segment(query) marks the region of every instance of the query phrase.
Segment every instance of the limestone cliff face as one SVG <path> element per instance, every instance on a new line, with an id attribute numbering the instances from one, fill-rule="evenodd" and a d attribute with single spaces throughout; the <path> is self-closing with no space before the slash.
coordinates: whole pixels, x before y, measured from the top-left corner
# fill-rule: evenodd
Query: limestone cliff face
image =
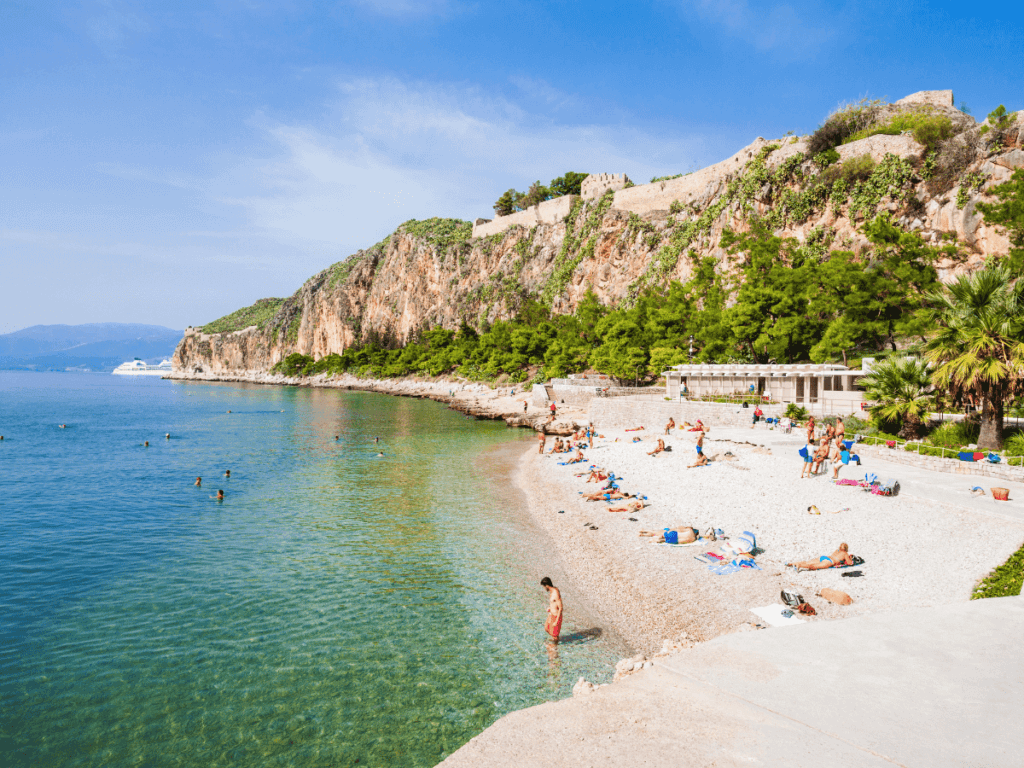
<path id="1" fill-rule="evenodd" d="M 880 211 L 934 243 L 955 236 L 967 259 L 939 266 L 944 278 L 1009 249 L 1005 234 L 985 225 L 975 207 L 994 186 L 1007 180 L 1015 169 L 1024 167 L 1024 112 L 994 141 L 971 119 L 941 103 L 929 108 L 950 114 L 962 145 L 955 177 L 938 187 L 932 177 L 935 157 L 908 135 L 876 135 L 838 147 L 837 170 L 870 156 L 877 164 L 870 178 L 846 187 L 821 185 L 830 171 L 806 156 L 806 139 L 757 140 L 729 159 L 697 173 L 651 184 L 607 190 L 602 196 L 559 201 L 559 216 L 540 214 L 527 217 L 532 226 L 496 221 L 477 225 L 494 234 L 472 238 L 469 223 L 440 220 L 406 223 L 381 243 L 313 276 L 269 318 L 243 329 L 205 334 L 201 328 L 188 328 L 172 359 L 177 370 L 203 372 L 264 371 L 294 351 L 319 358 L 367 341 L 404 342 L 421 329 L 512 318 L 525 297 L 537 298 L 557 312 L 572 312 L 589 288 L 610 305 L 629 300 L 642 290 L 689 278 L 694 262 L 709 255 L 719 259 L 721 270 L 731 265 L 719 242 L 724 228 L 744 231 L 754 216 L 770 223 L 777 234 L 828 249 L 861 250 L 868 244 L 858 228 Z"/>

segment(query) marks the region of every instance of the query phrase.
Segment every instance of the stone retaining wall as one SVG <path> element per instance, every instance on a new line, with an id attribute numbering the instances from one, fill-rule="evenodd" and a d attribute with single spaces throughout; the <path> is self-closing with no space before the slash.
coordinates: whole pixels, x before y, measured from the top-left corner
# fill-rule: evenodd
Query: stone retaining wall
<path id="1" fill-rule="evenodd" d="M 706 427 L 713 431 L 715 427 L 744 427 L 752 425 L 753 408 L 744 409 L 741 405 L 691 402 L 659 402 L 644 398 L 622 397 L 618 398 L 593 398 L 588 409 L 588 419 L 598 427 L 623 428 L 643 426 L 647 429 L 661 431 L 671 416 L 680 425 L 685 421 L 693 423 L 700 419 Z M 762 411 L 766 417 L 781 417 L 784 409 L 779 405 L 762 405 Z"/>
<path id="2" fill-rule="evenodd" d="M 1010 466 L 985 462 L 964 462 L 957 459 L 923 455 L 903 450 L 902 448 L 892 449 L 884 447 L 858 444 L 855 451 L 862 457 L 872 457 L 891 462 L 935 471 L 1015 481 L 1024 481 L 1024 467 Z"/>

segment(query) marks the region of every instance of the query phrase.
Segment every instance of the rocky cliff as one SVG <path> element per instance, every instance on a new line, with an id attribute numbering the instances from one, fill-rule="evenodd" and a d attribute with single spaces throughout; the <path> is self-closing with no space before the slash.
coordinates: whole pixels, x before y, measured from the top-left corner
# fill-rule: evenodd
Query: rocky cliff
<path id="1" fill-rule="evenodd" d="M 187 329 L 173 357 L 176 369 L 187 372 L 264 371 L 294 351 L 318 358 L 367 341 L 402 343 L 419 330 L 438 325 L 447 328 L 511 318 L 526 297 L 534 297 L 560 313 L 572 312 L 588 288 L 607 304 L 629 301 L 641 291 L 688 278 L 697 259 L 713 255 L 726 270 L 731 262 L 719 245 L 723 229 L 744 230 L 758 219 L 779 235 L 794 238 L 826 253 L 833 248 L 865 253 L 869 246 L 859 227 L 880 212 L 932 242 L 958 242 L 963 258 L 941 266 L 945 272 L 972 267 L 990 255 L 1007 253 L 1007 235 L 984 223 L 975 206 L 1024 163 L 1024 113 L 1010 114 L 997 125 L 981 124 L 952 107 L 951 92 L 919 93 L 893 104 L 858 105 L 831 117 L 815 135 L 768 141 L 760 137 L 728 160 L 695 173 L 646 185 L 609 189 L 600 196 L 559 201 L 560 217 L 535 216 L 531 227 L 494 220 L 486 226 L 495 234 L 473 238 L 470 223 L 443 219 L 404 223 L 384 241 L 318 273 L 287 300 L 265 300 L 206 326 Z M 867 134 L 813 155 L 809 150 L 821 145 L 823 130 L 846 119 Z"/>

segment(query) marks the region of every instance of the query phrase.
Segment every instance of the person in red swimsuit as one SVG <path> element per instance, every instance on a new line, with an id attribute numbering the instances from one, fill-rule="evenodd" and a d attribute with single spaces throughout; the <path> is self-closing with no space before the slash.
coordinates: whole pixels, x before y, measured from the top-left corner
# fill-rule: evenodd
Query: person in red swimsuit
<path id="1" fill-rule="evenodd" d="M 545 577 L 541 579 L 541 584 L 550 597 L 549 605 L 547 611 L 547 619 L 545 625 L 545 630 L 551 637 L 554 644 L 558 643 L 559 636 L 563 617 L 563 606 L 559 589 L 555 587 L 549 577 Z"/>

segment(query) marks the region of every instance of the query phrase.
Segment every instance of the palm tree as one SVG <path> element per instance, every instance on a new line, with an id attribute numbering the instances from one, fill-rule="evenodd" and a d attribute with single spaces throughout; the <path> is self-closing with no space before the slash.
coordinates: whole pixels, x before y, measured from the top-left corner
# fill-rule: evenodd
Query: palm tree
<path id="1" fill-rule="evenodd" d="M 927 363 L 916 358 L 907 357 L 901 358 L 890 357 L 874 366 L 868 375 L 860 379 L 859 384 L 865 388 L 868 399 L 876 401 L 869 411 L 875 417 L 887 421 L 895 421 L 901 424 L 900 437 L 915 439 L 921 436 L 924 430 L 923 418 L 930 410 L 930 393 L 932 389 L 932 374 Z"/>
<path id="2" fill-rule="evenodd" d="M 1000 449 L 1003 443 L 1003 402 L 1020 390 L 1024 379 L 1024 281 L 1017 280 L 1006 267 L 990 266 L 969 275 L 962 275 L 953 283 L 929 294 L 926 299 L 932 308 L 925 314 L 938 329 L 926 344 L 926 357 L 936 365 L 932 378 L 935 385 L 946 390 L 959 399 L 970 396 L 981 401 L 982 409 L 978 446 Z"/>

